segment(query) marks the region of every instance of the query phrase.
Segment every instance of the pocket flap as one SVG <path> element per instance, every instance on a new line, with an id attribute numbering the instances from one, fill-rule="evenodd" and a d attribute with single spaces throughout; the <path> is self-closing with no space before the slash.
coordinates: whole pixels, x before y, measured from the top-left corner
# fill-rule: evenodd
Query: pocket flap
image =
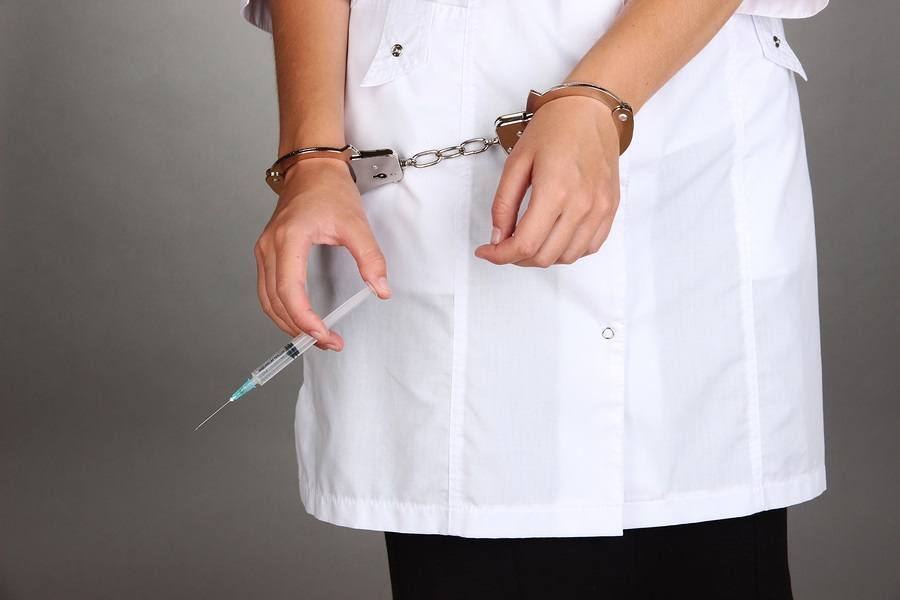
<path id="1" fill-rule="evenodd" d="M 434 13 L 432 2 L 417 0 L 388 0 L 387 9 L 380 38 L 373 57 L 360 83 L 363 87 L 383 84 L 428 63 L 430 52 L 430 32 Z"/>
<path id="2" fill-rule="evenodd" d="M 808 81 L 807 75 L 799 59 L 786 40 L 782 18 L 751 15 L 764 55 L 770 60 L 799 74 L 804 80 Z"/>

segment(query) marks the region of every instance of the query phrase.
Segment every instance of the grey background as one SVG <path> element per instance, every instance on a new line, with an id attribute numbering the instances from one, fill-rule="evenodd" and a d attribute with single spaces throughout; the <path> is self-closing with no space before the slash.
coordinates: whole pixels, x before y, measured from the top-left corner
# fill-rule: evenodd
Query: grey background
<path id="1" fill-rule="evenodd" d="M 195 435 L 193 428 L 283 336 L 258 309 L 251 247 L 270 214 L 273 198 L 259 177 L 275 151 L 277 130 L 271 38 L 240 20 L 236 1 L 0 1 L 0 184 L 0 264 L 3 286 L 0 314 L 0 598 L 388 598 L 389 586 L 382 534 L 324 524 L 305 514 L 297 493 L 291 416 L 300 370 L 284 375 Z M 897 383 L 900 252 L 898 248 L 898 70 L 900 13 L 893 0 L 863 2 L 836 2 L 812 20 L 787 23 L 789 37 L 812 79 L 800 85 L 815 198 L 820 268 L 829 489 L 823 497 L 790 510 L 793 575 L 797 599 L 900 599 L 900 496 Z"/>

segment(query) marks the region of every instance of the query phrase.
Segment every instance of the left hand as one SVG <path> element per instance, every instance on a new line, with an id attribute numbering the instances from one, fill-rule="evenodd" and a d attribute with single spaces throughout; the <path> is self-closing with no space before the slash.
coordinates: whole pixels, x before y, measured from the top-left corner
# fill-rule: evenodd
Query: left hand
<path id="1" fill-rule="evenodd" d="M 496 264 L 512 263 L 521 266 L 549 267 L 554 264 L 571 264 L 580 258 L 597 252 L 608 236 L 619 202 L 619 139 L 609 108 L 595 99 L 570 95 L 550 101 L 536 112 L 506 160 L 492 206 L 492 242 L 475 248 L 475 256 Z M 520 221 L 515 223 L 522 200 L 530 184 L 532 188 L 531 198 Z"/>

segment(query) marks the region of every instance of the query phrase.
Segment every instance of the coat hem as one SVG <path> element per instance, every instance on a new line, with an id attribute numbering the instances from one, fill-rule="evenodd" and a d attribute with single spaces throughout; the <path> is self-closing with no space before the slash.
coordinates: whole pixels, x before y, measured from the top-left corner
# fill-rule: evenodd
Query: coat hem
<path id="1" fill-rule="evenodd" d="M 417 503 L 331 495 L 320 492 L 301 475 L 299 482 L 299 493 L 306 512 L 321 521 L 349 528 L 407 533 L 440 534 L 479 538 L 618 536 L 626 529 L 680 524 L 745 516 L 764 510 L 784 507 L 811 500 L 826 490 L 825 468 L 821 466 L 812 471 L 786 480 L 766 482 L 763 487 L 765 501 L 759 505 L 753 484 L 743 485 L 716 492 L 687 493 L 659 500 L 628 502 L 623 505 L 578 505 L 462 506 L 451 513 L 446 504 Z M 448 530 L 447 523 L 454 523 L 452 530 Z"/>
<path id="2" fill-rule="evenodd" d="M 783 480 L 765 480 L 762 487 L 762 501 L 758 500 L 758 487 L 752 484 L 743 485 L 712 493 L 701 492 L 683 494 L 659 500 L 629 502 L 624 505 L 624 528 L 638 528 L 681 524 L 745 516 L 761 511 L 790 506 L 813 499 L 825 491 L 826 481 L 824 465 L 807 473 Z"/>

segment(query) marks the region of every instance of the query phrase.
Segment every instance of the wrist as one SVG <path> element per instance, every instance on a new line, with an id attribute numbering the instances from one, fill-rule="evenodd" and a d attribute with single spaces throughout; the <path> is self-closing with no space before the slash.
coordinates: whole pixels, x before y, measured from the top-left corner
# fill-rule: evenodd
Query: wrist
<path id="1" fill-rule="evenodd" d="M 578 114 L 587 119 L 606 137 L 612 136 L 616 141 L 618 146 L 619 133 L 615 122 L 616 118 L 607 106 L 590 97 L 571 95 L 573 96 L 562 96 L 546 103 L 550 105 L 556 105 L 561 107 L 568 106 L 570 111 L 578 111 Z"/>
<path id="2" fill-rule="evenodd" d="M 608 116 L 600 121 L 592 120 L 605 131 L 609 129 L 605 126 L 611 123 L 613 128 L 616 132 L 618 140 L 619 154 L 623 153 L 629 146 L 632 138 L 634 124 L 633 109 L 628 103 L 611 90 L 593 83 L 569 78 L 566 82 L 550 88 L 542 93 L 532 90 L 528 98 L 526 110 L 533 114 L 546 104 L 560 101 L 566 98 L 580 97 L 594 102 L 599 106 L 605 107 Z"/>
<path id="3" fill-rule="evenodd" d="M 562 83 L 585 82 L 600 86 L 613 92 L 620 98 L 628 103 L 632 110 L 632 115 L 636 115 L 643 104 L 644 99 L 641 94 L 640 87 L 633 84 L 633 77 L 627 72 L 621 73 L 610 66 L 606 72 L 589 72 L 581 68 L 576 68 L 564 79 Z"/>
<path id="4" fill-rule="evenodd" d="M 279 157 L 266 172 L 266 182 L 276 194 L 280 194 L 289 174 L 299 165 L 313 161 L 327 160 L 334 163 L 341 162 L 345 163 L 346 172 L 352 176 L 352 171 L 349 164 L 354 150 L 349 144 L 341 147 L 308 147 L 296 148 Z"/>
<path id="5" fill-rule="evenodd" d="M 328 157 L 319 157 L 299 161 L 288 170 L 284 177 L 284 184 L 287 185 L 291 182 L 293 178 L 305 178 L 316 173 L 334 173 L 340 176 L 347 176 L 353 179 L 349 168 L 349 164 L 342 160 Z"/>
<path id="6" fill-rule="evenodd" d="M 347 142 L 342 134 L 308 134 L 300 136 L 282 137 L 279 142 L 276 156 L 280 157 L 296 149 L 310 147 L 332 147 L 339 148 L 345 146 Z"/>

